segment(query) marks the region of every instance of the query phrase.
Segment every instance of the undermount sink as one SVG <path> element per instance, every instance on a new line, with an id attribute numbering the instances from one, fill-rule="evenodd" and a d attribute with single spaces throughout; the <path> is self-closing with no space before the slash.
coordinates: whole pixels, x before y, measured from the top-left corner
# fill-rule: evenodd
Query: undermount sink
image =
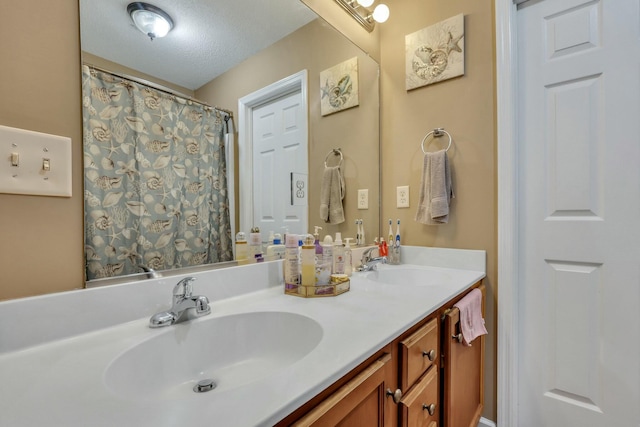
<path id="1" fill-rule="evenodd" d="M 204 380 L 212 380 L 217 385 L 210 393 L 224 392 L 265 378 L 301 359 L 316 347 L 323 335 L 322 327 L 314 320 L 302 315 L 285 312 L 251 312 L 184 323 L 169 327 L 160 333 L 128 349 L 111 362 L 104 373 L 104 379 L 108 388 L 116 395 L 141 400 L 187 398 L 195 396 L 193 390 L 197 383 Z"/>
<path id="2" fill-rule="evenodd" d="M 443 285 L 449 283 L 451 279 L 451 275 L 446 272 L 436 270 L 432 268 L 416 266 L 379 266 L 377 270 L 372 271 L 365 273 L 365 278 L 376 282 L 387 284 L 406 284 L 428 286 L 434 286 Z"/>

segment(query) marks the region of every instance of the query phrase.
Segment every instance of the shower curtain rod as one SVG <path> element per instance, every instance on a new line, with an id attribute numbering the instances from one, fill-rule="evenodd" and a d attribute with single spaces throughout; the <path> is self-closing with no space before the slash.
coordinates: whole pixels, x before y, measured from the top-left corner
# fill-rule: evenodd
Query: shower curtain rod
<path id="1" fill-rule="evenodd" d="M 219 111 L 226 113 L 229 117 L 233 118 L 233 113 L 231 110 L 209 105 L 209 104 L 170 88 L 141 78 L 109 70 L 84 62 L 84 65 L 86 65 L 97 70 L 108 73 L 117 77 L 128 79 L 140 84 L 142 84 L 171 95 L 177 96 Z"/>

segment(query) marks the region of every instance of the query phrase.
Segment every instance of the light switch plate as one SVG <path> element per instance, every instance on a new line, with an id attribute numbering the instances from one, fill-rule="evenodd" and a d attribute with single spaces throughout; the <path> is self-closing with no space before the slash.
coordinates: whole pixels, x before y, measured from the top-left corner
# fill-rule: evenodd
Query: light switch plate
<path id="1" fill-rule="evenodd" d="M 409 198 L 409 186 L 398 186 L 397 189 L 397 208 L 408 208 L 410 207 Z"/>
<path id="2" fill-rule="evenodd" d="M 52 196 L 71 197 L 72 191 L 71 138 L 3 126 L 0 126 L 0 193 Z"/>
<path id="3" fill-rule="evenodd" d="M 368 189 L 359 189 L 358 192 L 358 199 L 357 208 L 360 209 L 368 209 Z"/>

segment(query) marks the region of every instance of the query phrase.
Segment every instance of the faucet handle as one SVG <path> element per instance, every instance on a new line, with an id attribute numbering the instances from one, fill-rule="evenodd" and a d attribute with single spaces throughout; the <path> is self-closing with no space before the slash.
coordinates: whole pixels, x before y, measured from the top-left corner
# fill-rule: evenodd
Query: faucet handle
<path id="1" fill-rule="evenodd" d="M 186 277 L 178 282 L 175 286 L 173 290 L 173 295 L 176 296 L 186 298 L 192 296 L 192 283 L 197 279 L 194 277 Z M 183 293 L 179 293 L 181 286 L 183 289 Z"/>
<path id="2" fill-rule="evenodd" d="M 207 315 L 211 313 L 211 308 L 209 305 L 209 301 L 207 297 L 205 296 L 197 296 L 199 297 L 195 297 L 195 307 L 196 315 L 198 316 L 202 316 Z"/>

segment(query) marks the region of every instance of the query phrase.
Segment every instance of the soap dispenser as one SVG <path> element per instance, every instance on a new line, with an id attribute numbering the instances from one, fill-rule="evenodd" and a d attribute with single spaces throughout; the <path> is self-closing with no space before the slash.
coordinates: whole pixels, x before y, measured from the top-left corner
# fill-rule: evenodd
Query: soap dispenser
<path id="1" fill-rule="evenodd" d="M 350 244 L 350 241 L 354 239 L 352 238 L 345 238 L 344 259 L 344 272 L 347 276 L 351 276 L 352 275 L 353 267 L 352 252 Z"/>

